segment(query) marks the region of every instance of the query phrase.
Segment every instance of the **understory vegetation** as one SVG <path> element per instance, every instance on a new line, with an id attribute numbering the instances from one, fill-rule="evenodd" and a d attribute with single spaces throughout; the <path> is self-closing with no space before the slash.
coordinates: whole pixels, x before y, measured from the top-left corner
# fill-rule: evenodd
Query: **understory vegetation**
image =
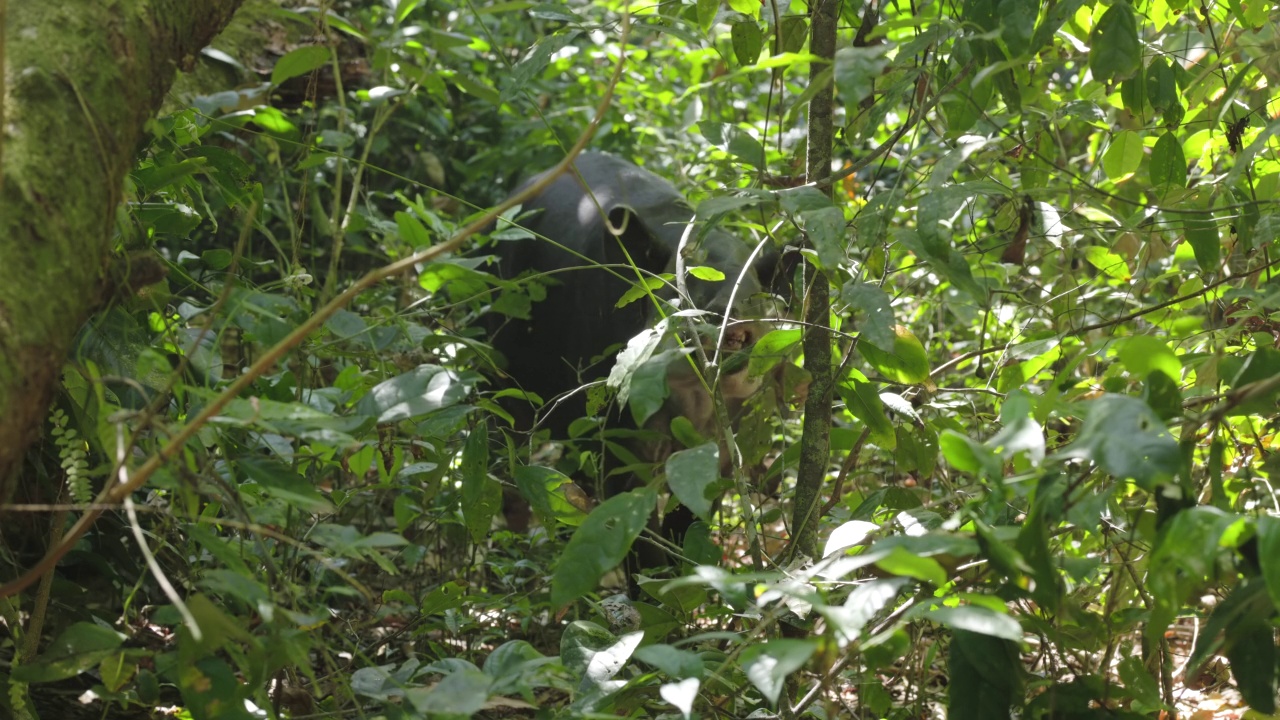
<path id="1" fill-rule="evenodd" d="M 61 561 L 19 592 L 0 592 L 0 717 L 130 717 L 177 705 L 194 718 L 1022 718 L 1267 717 L 1277 713 L 1280 504 L 1274 487 L 1280 390 L 1280 245 L 1280 11 L 1260 0 L 846 0 L 837 3 L 835 57 L 815 56 L 809 3 L 767 0 L 345 2 L 248 5 L 150 126 L 116 219 L 110 298 L 81 332 L 13 499 L 0 509 L 0 580 L 17 580 L 66 543 Z M 627 434 L 603 421 L 624 387 L 628 413 L 662 405 L 666 377 L 625 356 L 566 439 L 517 427 L 504 370 L 523 359 L 494 354 L 489 338 L 574 274 L 501 279 L 491 258 L 521 231 L 490 212 L 528 176 L 556 165 L 584 140 L 672 181 L 696 208 L 696 230 L 718 227 L 787 261 L 769 330 L 745 359 L 749 373 L 785 381 L 714 438 L 673 422 L 674 455 L 658 467 L 633 467 L 644 486 L 605 499 L 594 485 Z M 631 590 L 621 565 L 633 543 L 664 544 L 645 519 L 682 505 L 697 515 L 670 570 L 648 569 Z M 830 179 L 810 183 L 806 158 L 817 141 L 831 144 Z M 834 92 L 834 132 L 814 134 L 810 106 Z M 815 406 L 832 417 L 829 433 L 805 428 Z M 829 348 L 829 378 L 804 351 Z M 79 539 L 67 532 L 87 515 L 101 515 Z M 606 303 L 645 302 L 641 289 Z"/>

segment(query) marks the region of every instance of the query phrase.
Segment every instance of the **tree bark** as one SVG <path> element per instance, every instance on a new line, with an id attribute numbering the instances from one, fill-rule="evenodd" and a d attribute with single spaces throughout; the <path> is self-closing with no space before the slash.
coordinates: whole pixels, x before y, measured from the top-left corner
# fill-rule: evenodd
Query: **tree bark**
<path id="1" fill-rule="evenodd" d="M 826 274 L 807 262 L 803 346 L 805 368 L 812 376 L 805 407 L 789 554 L 816 557 L 818 553 L 817 532 L 821 490 L 829 465 L 832 395 L 833 391 L 830 320 L 830 288 Z M 807 183 L 820 182 L 831 174 L 833 134 L 834 88 L 829 86 L 815 94 L 809 104 L 807 135 Z M 814 0 L 810 12 L 810 52 L 817 57 L 834 60 L 841 0 Z M 829 63 L 813 63 L 809 82 L 814 83 Z M 824 191 L 831 197 L 833 189 L 829 186 Z"/>
<path id="2" fill-rule="evenodd" d="M 3 24 L 3 87 L 0 97 L 0 239 L 0 506 L 11 498 L 23 452 L 38 435 L 75 333 L 105 297 L 113 225 L 121 202 L 124 176 L 133 166 L 145 124 L 158 109 L 178 70 L 190 67 L 199 51 L 225 26 L 242 0 L 10 0 Z"/>

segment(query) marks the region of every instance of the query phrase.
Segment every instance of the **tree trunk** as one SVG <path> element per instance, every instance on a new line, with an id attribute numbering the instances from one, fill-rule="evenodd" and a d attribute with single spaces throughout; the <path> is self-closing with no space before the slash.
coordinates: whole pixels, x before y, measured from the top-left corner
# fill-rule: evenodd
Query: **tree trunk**
<path id="1" fill-rule="evenodd" d="M 793 514 L 790 554 L 816 557 L 818 553 L 817 530 L 819 521 L 816 510 L 821 506 L 820 493 L 829 466 L 832 395 L 833 389 L 831 353 L 830 310 L 830 287 L 826 274 L 812 264 L 806 264 L 805 329 L 802 343 L 805 369 L 811 374 L 811 380 L 803 421 L 800 457 Z M 807 181 L 811 183 L 826 179 L 831 173 L 833 133 L 834 88 L 829 85 L 814 95 L 809 104 L 807 136 Z M 841 0 L 818 0 L 810 5 L 810 52 L 821 58 L 834 59 Z M 810 81 L 814 82 L 830 64 L 812 63 Z M 833 191 L 829 186 L 825 191 L 830 197 Z"/>
<path id="2" fill-rule="evenodd" d="M 113 227 L 122 197 L 123 178 L 133 165 L 146 122 L 157 111 L 179 68 L 190 67 L 197 53 L 225 26 L 242 0 L 55 0 L 10 0 L 2 28 L 3 89 L 0 108 L 0 506 L 11 497 L 22 455 L 38 434 L 75 333 L 109 291 L 106 272 Z"/>

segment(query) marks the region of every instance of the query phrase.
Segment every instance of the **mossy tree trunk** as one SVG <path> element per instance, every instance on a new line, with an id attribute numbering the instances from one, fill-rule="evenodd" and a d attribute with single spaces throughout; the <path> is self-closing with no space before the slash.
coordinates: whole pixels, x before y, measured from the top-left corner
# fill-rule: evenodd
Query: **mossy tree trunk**
<path id="1" fill-rule="evenodd" d="M 3 87 L 0 115 L 0 506 L 12 495 L 22 454 L 37 436 L 75 333 L 109 291 L 104 270 L 110 255 L 113 226 L 121 202 L 124 177 L 134 162 L 146 121 L 154 115 L 179 70 L 192 64 L 198 52 L 225 26 L 242 0 L 8 0 L 2 29 Z"/>

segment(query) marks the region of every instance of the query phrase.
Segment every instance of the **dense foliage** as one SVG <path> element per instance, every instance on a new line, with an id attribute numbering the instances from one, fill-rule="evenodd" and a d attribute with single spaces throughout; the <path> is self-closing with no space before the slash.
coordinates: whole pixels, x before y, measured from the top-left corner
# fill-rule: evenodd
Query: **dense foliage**
<path id="1" fill-rule="evenodd" d="M 3 576 L 16 577 L 44 553 L 74 519 L 99 491 L 162 456 L 124 510 L 111 509 L 58 565 L 53 581 L 0 601 L 2 712 L 36 718 L 43 686 L 91 688 L 111 711 L 179 703 L 197 719 L 321 713 L 374 717 L 845 717 L 1060 718 L 1147 717 L 1189 709 L 1185 688 L 1213 686 L 1228 667 L 1242 707 L 1274 714 L 1280 667 L 1273 631 L 1280 599 L 1280 504 L 1272 487 L 1280 359 L 1272 265 L 1279 229 L 1280 13 L 1264 2 L 963 0 L 843 3 L 835 62 L 808 55 L 808 8 L 801 2 L 493 3 L 404 0 L 261 12 L 248 21 L 279 55 L 251 85 L 253 62 L 210 56 L 238 79 L 176 102 L 140 154 L 118 222 L 118 298 L 82 331 L 43 441 L 23 467 L 23 498 L 4 514 Z M 592 146 L 636 161 L 675 182 L 698 207 L 698 218 L 822 268 L 828 287 L 797 270 L 787 313 L 755 348 L 752 370 L 798 376 L 801 307 L 812 293 L 831 293 L 836 396 L 816 558 L 787 548 L 801 433 L 793 396 L 762 405 L 736 430 L 742 457 L 731 478 L 717 478 L 716 444 L 694 437 L 644 487 L 592 506 L 572 480 L 600 472 L 594 424 L 563 444 L 511 429 L 499 358 L 485 343 L 495 322 L 527 312 L 540 283 L 498 279 L 487 259 L 509 227 L 363 288 L 305 338 L 296 331 L 365 273 L 448 240 L 529 174 L 559 162 L 613 90 Z M 628 599 L 617 566 L 666 488 L 705 519 L 685 539 L 687 564 Z M 837 98 L 834 201 L 804 181 L 807 101 L 833 88 Z M 509 518 L 519 496 L 533 508 L 532 530 Z M 635 377 L 632 403 L 664 391 Z M 238 378 L 249 385 L 222 407 L 214 402 Z"/>

